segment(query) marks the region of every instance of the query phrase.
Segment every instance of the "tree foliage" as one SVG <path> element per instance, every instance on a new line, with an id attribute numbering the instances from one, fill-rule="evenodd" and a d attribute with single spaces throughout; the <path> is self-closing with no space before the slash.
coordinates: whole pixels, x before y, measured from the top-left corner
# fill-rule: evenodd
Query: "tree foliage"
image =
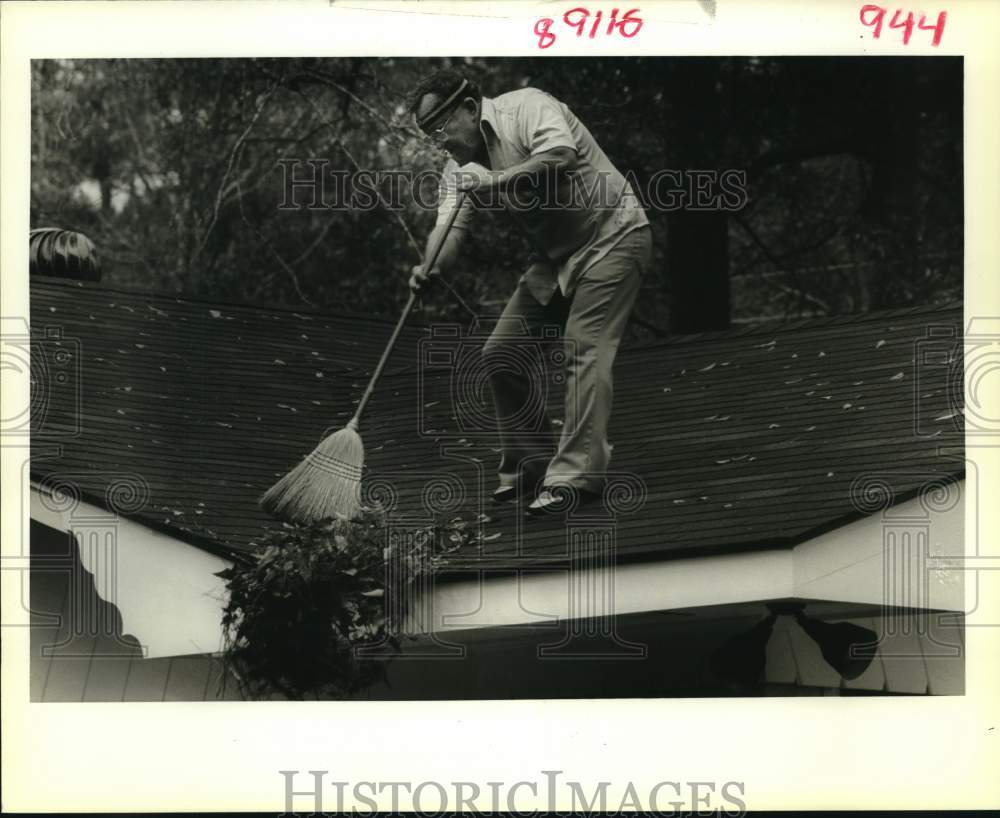
<path id="1" fill-rule="evenodd" d="M 386 663 L 400 651 L 404 624 L 398 614 L 406 609 L 410 586 L 437 570 L 446 555 L 473 540 L 475 534 L 460 517 L 414 529 L 392 529 L 381 506 L 365 507 L 353 519 L 335 518 L 309 525 L 289 524 L 266 532 L 250 557 L 217 574 L 226 581 L 228 598 L 222 621 L 225 640 L 223 662 L 238 681 L 243 694 L 251 698 L 345 698 L 386 679 Z"/>
<path id="2" fill-rule="evenodd" d="M 642 325 L 665 330 L 692 329 L 725 321 L 858 311 L 960 298 L 962 282 L 962 62 L 948 58 L 640 58 L 47 60 L 33 62 L 31 226 L 82 230 L 97 243 L 109 284 L 235 300 L 346 309 L 396 316 L 408 294 L 405 283 L 434 217 L 404 195 L 404 209 L 278 209 L 285 193 L 279 159 L 327 159 L 331 169 L 414 172 L 440 168 L 444 158 L 410 125 L 404 105 L 407 92 L 425 72 L 446 63 L 464 68 L 490 96 L 528 85 L 548 90 L 574 109 L 618 167 L 644 185 L 661 169 L 733 169 L 746 172 L 748 204 L 735 212 L 650 211 L 655 243 L 653 273 L 646 279 L 638 312 Z M 526 263 L 522 240 L 505 218 L 483 214 L 452 284 L 473 310 L 505 300 Z M 440 288 L 423 302 L 429 317 L 469 320 L 457 298 Z"/>

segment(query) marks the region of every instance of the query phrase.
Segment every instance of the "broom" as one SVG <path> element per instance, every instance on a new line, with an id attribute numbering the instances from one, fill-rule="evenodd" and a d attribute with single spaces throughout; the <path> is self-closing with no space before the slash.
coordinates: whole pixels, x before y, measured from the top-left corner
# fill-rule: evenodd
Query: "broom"
<path id="1" fill-rule="evenodd" d="M 345 427 L 329 435 L 290 472 L 268 490 L 260 499 L 261 506 L 276 518 L 308 524 L 341 515 L 352 518 L 360 508 L 360 486 L 364 461 L 364 447 L 359 431 L 360 419 L 404 325 L 416 301 L 416 293 L 411 291 L 409 298 L 353 416 Z M 455 205 L 424 266 L 426 270 L 432 270 L 445 241 L 463 204 L 464 194 L 460 192 Z"/>

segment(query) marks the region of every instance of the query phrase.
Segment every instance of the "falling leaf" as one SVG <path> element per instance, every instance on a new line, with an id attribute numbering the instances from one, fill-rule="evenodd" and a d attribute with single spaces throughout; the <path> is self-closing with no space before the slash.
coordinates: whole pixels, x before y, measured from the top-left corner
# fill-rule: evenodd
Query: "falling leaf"
<path id="1" fill-rule="evenodd" d="M 209 311 L 211 317 L 216 318 L 220 318 L 222 314 L 219 310 L 211 309 Z"/>
<path id="2" fill-rule="evenodd" d="M 323 372 L 319 371 L 318 371 L 316 372 L 315 373 L 315 377 L 321 379 L 325 377 Z"/>
<path id="3" fill-rule="evenodd" d="M 699 371 L 704 372 L 706 372 L 711 370 L 715 368 L 716 364 L 714 362 L 700 369 Z"/>
<path id="4" fill-rule="evenodd" d="M 816 429 L 817 428 L 814 424 L 813 426 L 808 427 L 804 430 L 807 431 L 812 431 Z"/>
<path id="5" fill-rule="evenodd" d="M 776 344 L 776 340 L 771 340 L 771 341 L 761 344 L 757 345 L 756 349 L 757 348 L 765 348 L 772 347 Z"/>
<path id="6" fill-rule="evenodd" d="M 826 357 L 826 353 L 822 351 L 820 351 L 817 357 Z"/>
<path id="7" fill-rule="evenodd" d="M 277 359 L 274 359 L 273 363 L 280 365 L 287 365 L 285 364 L 287 363 L 280 359 L 276 358 Z"/>
<path id="8" fill-rule="evenodd" d="M 723 505 L 723 509 L 724 508 L 728 509 L 733 507 L 733 504 L 731 503 L 727 503 Z"/>
<path id="9" fill-rule="evenodd" d="M 129 393 L 133 390 L 131 386 L 125 386 L 127 387 L 122 387 L 122 390 L 127 393 Z"/>
<path id="10" fill-rule="evenodd" d="M 776 423 L 773 423 L 769 424 L 768 429 L 773 429 L 780 428 L 780 424 Z"/>
<path id="11" fill-rule="evenodd" d="M 718 464 L 726 464 L 731 462 L 731 459 L 727 458 L 727 459 L 718 460 L 714 461 Z"/>
<path id="12" fill-rule="evenodd" d="M 481 541 L 486 542 L 494 541 L 498 539 L 502 536 L 502 532 L 497 532 L 497 533 L 483 537 Z"/>
<path id="13" fill-rule="evenodd" d="M 680 504 L 684 504 L 686 500 L 680 499 L 675 499 L 674 501 L 673 499 L 673 504 L 679 505 Z"/>
<path id="14" fill-rule="evenodd" d="M 122 409 L 118 409 L 117 411 L 116 409 L 117 414 L 121 415 L 125 415 L 126 413 Z"/>
<path id="15" fill-rule="evenodd" d="M 876 343 L 875 348 L 878 349 L 885 345 L 886 342 L 884 340 L 880 340 Z"/>
<path id="16" fill-rule="evenodd" d="M 438 405 L 439 401 L 431 401 L 433 402 L 426 403 L 424 404 L 424 408 L 430 408 L 436 405 Z"/>
<path id="17" fill-rule="evenodd" d="M 133 345 L 139 350 L 145 349 L 145 346 L 146 345 L 137 343 Z"/>
<path id="18" fill-rule="evenodd" d="M 830 477 L 834 476 L 834 472 L 828 472 L 827 474 L 826 472 L 826 477 Z"/>
<path id="19" fill-rule="evenodd" d="M 558 427 L 563 427 L 564 425 L 564 419 L 560 419 L 556 418 L 558 419 L 552 419 L 551 423 L 552 423 L 553 426 Z"/>
<path id="20" fill-rule="evenodd" d="M 801 382 L 803 380 L 800 376 L 800 378 L 796 378 L 788 381 L 784 381 L 785 385 L 790 385 Z"/>
<path id="21" fill-rule="evenodd" d="M 846 402 L 842 405 L 842 409 L 848 409 L 852 407 L 852 405 L 850 402 Z"/>
<path id="22" fill-rule="evenodd" d="M 662 390 L 663 393 L 669 393 L 673 390 L 669 387 L 664 387 Z"/>
<path id="23" fill-rule="evenodd" d="M 900 372 L 890 377 L 889 381 L 899 381 L 903 380 L 904 376 L 904 372 Z"/>

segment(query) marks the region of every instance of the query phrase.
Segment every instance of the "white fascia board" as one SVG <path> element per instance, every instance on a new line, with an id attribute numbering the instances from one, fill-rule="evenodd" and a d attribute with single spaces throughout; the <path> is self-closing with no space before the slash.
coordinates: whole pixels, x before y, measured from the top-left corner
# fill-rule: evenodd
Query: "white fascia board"
<path id="1" fill-rule="evenodd" d="M 964 552 L 964 503 L 955 501 L 946 508 L 929 508 L 923 497 L 899 504 L 816 537 L 792 548 L 615 565 L 608 559 L 603 567 L 568 570 L 524 570 L 437 583 L 426 593 L 411 600 L 407 631 L 421 632 L 550 623 L 558 619 L 592 618 L 789 598 L 835 601 L 864 605 L 964 611 L 964 588 L 961 562 Z M 959 497 L 965 485 L 958 483 Z"/>
<path id="2" fill-rule="evenodd" d="M 965 611 L 962 563 L 966 555 L 965 520 L 965 481 L 958 481 L 940 495 L 952 498 L 936 508 L 926 496 L 915 498 L 816 537 L 795 547 L 795 590 L 798 597 L 907 608 Z"/>
<path id="3" fill-rule="evenodd" d="M 225 582 L 214 574 L 231 566 L 231 562 L 102 508 L 75 498 L 54 497 L 33 483 L 31 490 L 30 516 L 37 522 L 75 535 L 82 565 L 93 577 L 96 590 L 102 599 L 116 606 L 121 613 L 123 634 L 136 637 L 148 658 L 214 653 L 222 649 L 221 619 L 226 599 Z"/>
<path id="4" fill-rule="evenodd" d="M 612 560 L 596 567 L 570 570 L 516 570 L 435 583 L 430 591 L 406 600 L 409 614 L 405 629 L 414 633 L 440 632 L 672 610 L 788 598 L 818 599 L 870 605 L 895 605 L 923 609 L 964 610 L 962 574 L 955 564 L 964 553 L 962 502 L 943 510 L 928 510 L 920 499 L 915 499 L 825 533 L 793 548 L 614 565 Z M 88 503 L 78 502 L 70 509 L 58 509 L 53 499 L 33 485 L 31 518 L 77 536 L 84 566 L 94 575 L 99 594 L 121 610 L 125 631 L 136 636 L 153 657 L 216 652 L 221 649 L 221 617 L 225 602 L 225 584 L 214 574 L 231 565 L 228 561 Z"/>

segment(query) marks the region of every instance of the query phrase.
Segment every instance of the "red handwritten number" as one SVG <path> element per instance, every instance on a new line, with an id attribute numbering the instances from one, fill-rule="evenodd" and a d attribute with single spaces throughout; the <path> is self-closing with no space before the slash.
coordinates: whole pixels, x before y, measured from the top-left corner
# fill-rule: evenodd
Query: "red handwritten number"
<path id="1" fill-rule="evenodd" d="M 624 37 L 631 38 L 637 35 L 642 27 L 643 23 L 642 19 L 637 17 L 632 16 L 640 10 L 637 8 L 627 10 L 622 19 L 618 24 L 619 33 Z M 626 31 L 626 25 L 633 25 L 631 32 Z"/>
<path id="2" fill-rule="evenodd" d="M 904 45 L 909 43 L 913 31 L 914 21 L 912 12 L 907 12 L 906 18 L 903 22 L 899 22 L 899 17 L 903 10 L 896 9 L 889 24 L 890 28 L 904 28 L 902 41 Z"/>
<path id="3" fill-rule="evenodd" d="M 878 40 L 888 9 L 876 5 L 868 4 L 863 6 L 860 11 L 860 22 L 865 26 L 873 29 L 872 36 Z M 903 44 L 909 44 L 914 30 L 914 14 L 910 11 L 906 11 L 906 16 L 901 20 L 904 9 L 895 9 L 888 25 L 890 29 L 903 29 L 902 40 Z M 920 14 L 915 26 L 917 30 L 934 32 L 931 46 L 938 46 L 943 35 L 947 12 L 943 11 L 938 14 L 937 21 L 933 26 L 926 24 L 926 15 Z"/>
<path id="4" fill-rule="evenodd" d="M 619 10 L 615 7 L 611 12 L 607 29 L 607 33 L 609 36 L 613 34 L 616 27 L 617 15 Z"/>
<path id="5" fill-rule="evenodd" d="M 594 39 L 595 36 L 602 18 L 602 11 L 598 10 L 595 16 L 593 25 L 589 35 L 590 39 Z"/>
<path id="6" fill-rule="evenodd" d="M 921 30 L 930 30 L 934 32 L 934 36 L 932 40 L 932 46 L 938 46 L 942 37 L 947 15 L 946 10 L 939 13 L 936 24 L 932 26 L 925 25 L 926 18 L 922 13 L 920 19 L 916 27 Z"/>
<path id="7" fill-rule="evenodd" d="M 539 37 L 538 48 L 543 49 L 550 47 L 555 41 L 555 35 L 549 31 L 554 21 L 552 18 L 540 18 L 535 24 L 534 29 L 534 33 Z"/>
<path id="8" fill-rule="evenodd" d="M 586 9 L 580 7 L 571 9 L 564 13 L 563 18 L 564 23 L 572 28 L 576 28 L 578 37 L 583 35 L 585 24 L 590 12 Z M 571 14 L 577 19 L 571 19 Z"/>
<path id="9" fill-rule="evenodd" d="M 566 11 L 561 18 L 562 23 L 575 31 L 578 38 L 585 36 L 594 40 L 600 32 L 607 36 L 612 36 L 617 32 L 621 37 L 629 39 L 635 37 L 643 26 L 643 20 L 637 16 L 639 8 L 628 9 L 619 20 L 619 8 L 612 9 L 604 27 L 605 19 L 603 10 L 598 10 L 593 14 L 585 7 L 576 7 Z M 555 21 L 551 18 L 539 18 L 534 24 L 534 32 L 538 39 L 538 48 L 544 49 L 553 45 L 556 39 L 556 33 L 551 30 Z"/>
<path id="10" fill-rule="evenodd" d="M 861 8 L 860 19 L 862 24 L 869 27 L 874 26 L 873 37 L 877 39 L 880 35 L 882 24 L 885 14 L 885 9 L 874 5 L 866 5 Z M 870 15 L 866 21 L 866 14 Z M 874 11 L 874 17 L 870 16 Z"/>

